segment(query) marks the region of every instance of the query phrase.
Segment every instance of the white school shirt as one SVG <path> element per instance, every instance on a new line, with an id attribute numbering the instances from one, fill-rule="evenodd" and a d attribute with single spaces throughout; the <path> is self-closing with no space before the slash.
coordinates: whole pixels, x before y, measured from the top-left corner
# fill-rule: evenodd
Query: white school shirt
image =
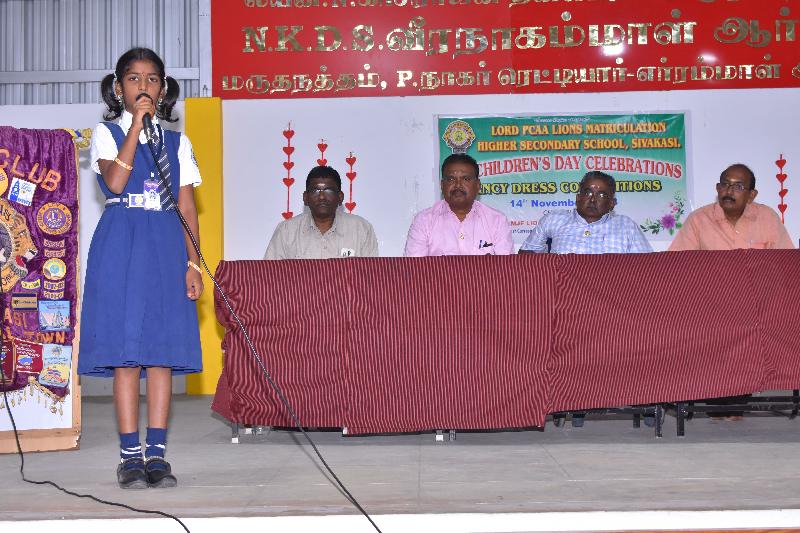
<path id="1" fill-rule="evenodd" d="M 98 122 L 93 131 L 90 152 L 91 169 L 95 172 L 100 173 L 98 160 L 101 159 L 113 161 L 118 155 L 118 148 L 110 131 L 106 125 Z M 199 186 L 202 181 L 194 155 L 191 143 L 187 136 L 181 133 L 178 154 L 178 158 L 180 166 L 180 186 L 189 185 Z M 133 115 L 124 110 L 117 123 L 123 131 L 123 135 L 127 135 L 132 123 Z M 147 143 L 144 131 L 139 133 L 139 143 L 143 145 Z M 158 124 L 158 118 L 154 116 L 153 121 L 154 126 Z"/>

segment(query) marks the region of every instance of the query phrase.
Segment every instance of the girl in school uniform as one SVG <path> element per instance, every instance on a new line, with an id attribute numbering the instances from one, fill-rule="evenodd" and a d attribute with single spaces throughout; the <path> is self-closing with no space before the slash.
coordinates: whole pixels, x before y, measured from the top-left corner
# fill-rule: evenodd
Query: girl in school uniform
<path id="1" fill-rule="evenodd" d="M 94 128 L 91 149 L 91 163 L 105 198 L 105 208 L 93 236 L 89 252 L 83 301 L 79 373 L 83 375 L 113 377 L 114 400 L 120 440 L 120 461 L 116 472 L 120 488 L 173 487 L 178 483 L 165 456 L 173 374 L 201 372 L 201 354 L 195 300 L 201 296 L 203 285 L 198 256 L 174 209 L 180 209 L 194 235 L 198 237 L 198 218 L 192 189 L 202 181 L 187 136 L 161 128 L 161 121 L 174 122 L 172 111 L 180 93 L 177 81 L 165 75 L 163 62 L 153 50 L 135 47 L 120 56 L 114 72 L 101 81 L 102 98 L 108 107 L 105 120 Z M 144 376 L 147 387 L 147 430 L 143 455 L 139 433 L 139 382 Z M 146 143 L 144 116 L 151 117 L 155 159 Z"/>

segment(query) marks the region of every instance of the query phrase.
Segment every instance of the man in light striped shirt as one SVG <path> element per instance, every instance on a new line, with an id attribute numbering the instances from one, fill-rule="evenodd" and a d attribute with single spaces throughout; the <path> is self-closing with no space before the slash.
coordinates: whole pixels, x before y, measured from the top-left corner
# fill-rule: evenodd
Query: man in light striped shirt
<path id="1" fill-rule="evenodd" d="M 585 174 L 580 183 L 579 190 L 576 196 L 576 208 L 569 211 L 555 211 L 545 215 L 520 248 L 519 253 L 553 253 L 566 254 L 641 253 L 652 252 L 652 248 L 642 233 L 637 223 L 627 216 L 618 214 L 613 211 L 617 203 L 615 196 L 615 179 L 611 176 L 597 170 Z"/>
<path id="2" fill-rule="evenodd" d="M 652 248 L 642 233 L 637 223 L 627 216 L 616 214 L 613 210 L 617 203 L 615 196 L 615 181 L 612 176 L 598 171 L 594 171 L 586 173 L 581 181 L 576 198 L 576 208 L 569 211 L 552 212 L 545 215 L 520 248 L 519 253 L 553 253 L 564 254 L 643 253 L 652 252 Z M 572 427 L 583 427 L 585 412 L 572 412 Z M 644 415 L 645 424 L 651 427 L 654 423 L 654 416 Z"/>

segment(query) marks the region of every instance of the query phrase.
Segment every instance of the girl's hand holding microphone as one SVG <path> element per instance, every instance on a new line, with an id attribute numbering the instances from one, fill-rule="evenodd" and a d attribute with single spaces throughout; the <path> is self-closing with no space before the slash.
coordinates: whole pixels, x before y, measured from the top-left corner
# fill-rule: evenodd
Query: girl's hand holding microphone
<path id="1" fill-rule="evenodd" d="M 141 92 L 137 97 L 134 105 L 132 126 L 141 131 L 144 127 L 144 116 L 147 115 L 152 118 L 156 112 L 156 107 L 150 95 L 145 92 Z"/>

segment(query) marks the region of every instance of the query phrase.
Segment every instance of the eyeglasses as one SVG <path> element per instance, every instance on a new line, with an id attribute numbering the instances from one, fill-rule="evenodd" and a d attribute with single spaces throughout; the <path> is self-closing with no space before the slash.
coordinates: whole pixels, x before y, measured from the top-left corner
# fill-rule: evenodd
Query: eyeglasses
<path id="1" fill-rule="evenodd" d="M 327 188 L 319 189 L 313 188 L 315 189 L 309 189 L 305 192 L 311 197 L 318 197 L 322 195 L 332 197 L 337 195 L 340 191 L 337 189 L 331 188 Z"/>
<path id="2" fill-rule="evenodd" d="M 471 183 L 477 179 L 476 177 L 469 175 L 455 176 L 449 175 L 451 176 L 442 176 L 441 180 L 446 183 L 455 183 L 456 181 L 460 181 L 467 184 Z"/>
<path id="3" fill-rule="evenodd" d="M 600 199 L 604 199 L 611 198 L 614 194 L 610 192 L 600 191 L 595 191 L 591 189 L 585 188 L 578 191 L 577 195 L 583 197 L 594 197 Z"/>
<path id="4" fill-rule="evenodd" d="M 745 184 L 741 182 L 732 182 L 722 181 L 716 184 L 716 185 L 719 190 L 728 190 L 732 189 L 736 192 L 743 192 L 746 188 Z"/>

